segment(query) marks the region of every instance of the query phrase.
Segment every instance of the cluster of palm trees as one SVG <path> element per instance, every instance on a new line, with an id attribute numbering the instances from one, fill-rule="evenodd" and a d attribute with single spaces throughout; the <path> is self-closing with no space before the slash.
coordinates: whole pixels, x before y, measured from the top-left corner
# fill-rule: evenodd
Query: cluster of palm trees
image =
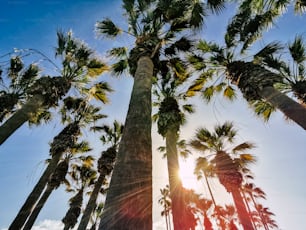
<path id="1" fill-rule="evenodd" d="M 79 230 L 86 229 L 92 219 L 91 229 L 123 229 L 152 229 L 152 140 L 151 136 L 152 120 L 157 121 L 158 132 L 165 140 L 169 182 L 169 187 L 161 190 L 162 196 L 160 202 L 163 206 L 167 229 L 171 228 L 171 221 L 175 230 L 195 229 L 199 216 L 204 220 L 200 222 L 207 229 L 213 229 L 212 218 L 221 229 L 237 229 L 240 225 L 245 229 L 273 228 L 278 226 L 271 217 L 273 213 L 259 203 L 256 198 L 265 198 L 264 192 L 254 186 L 248 164 L 255 162 L 253 155 L 243 153 L 254 146 L 246 141 L 228 150 L 225 146 L 233 143 L 236 131 L 230 121 L 218 126 L 211 132 L 205 128 L 198 129 L 189 145 L 203 154 L 197 161 L 195 172 L 198 177 L 204 179 L 210 191 L 211 199 L 204 198 L 184 188 L 178 174 L 179 169 L 178 142 L 181 128 L 186 118 L 185 112 L 195 112 L 188 99 L 199 95 L 208 101 L 217 93 L 223 92 L 224 96 L 234 100 L 236 88 L 240 90 L 243 96 L 252 106 L 256 113 L 268 118 L 273 110 L 278 109 L 304 129 L 306 129 L 305 84 L 305 71 L 306 52 L 301 35 L 297 36 L 287 47 L 294 66 L 283 59 L 279 52 L 282 46 L 276 42 L 269 44 L 249 58 L 240 57 L 284 11 L 292 2 L 276 0 L 245 0 L 240 2 L 237 12 L 228 25 L 224 38 L 224 44 L 198 39 L 197 31 L 202 28 L 208 13 L 221 13 L 228 1 L 174 0 L 123 0 L 122 6 L 128 23 L 126 29 L 119 28 L 109 17 L 96 23 L 96 32 L 110 38 L 126 35 L 135 39 L 132 48 L 118 47 L 110 49 L 109 54 L 114 58 L 110 67 L 101 61 L 87 45 L 74 38 L 71 33 L 57 32 L 58 42 L 55 54 L 60 60 L 61 68 L 54 64 L 58 72 L 56 76 L 42 75 L 39 66 L 32 64 L 25 68 L 22 58 L 25 51 L 11 57 L 6 70 L 1 67 L 0 116 L 0 146 L 24 123 L 37 124 L 52 119 L 51 111 L 58 110 L 66 127 L 51 141 L 47 167 L 8 229 L 31 229 L 40 211 L 53 191 L 63 184 L 74 194 L 69 203 L 69 208 L 62 220 L 66 230 L 76 226 L 80 217 Z M 115 120 L 113 127 L 95 124 L 105 117 L 91 100 L 93 97 L 104 104 L 108 102 L 107 94 L 113 91 L 106 82 L 97 82 L 97 77 L 107 70 L 116 75 L 126 72 L 133 77 L 134 82 L 124 127 Z M 90 126 L 92 131 L 103 131 L 102 144 L 110 143 L 97 162 L 88 154 L 91 150 L 89 143 L 81 139 L 81 133 Z M 220 183 L 233 198 L 234 206 L 221 206 L 217 204 L 209 184 L 209 177 L 217 177 Z M 303 13 L 306 7 L 305 2 L 293 1 L 296 12 Z M 111 174 L 105 202 L 101 207 L 101 193 L 106 193 L 107 178 Z M 83 211 L 83 196 L 90 191 L 90 197 Z M 152 105 L 158 106 L 158 112 L 152 117 Z"/>

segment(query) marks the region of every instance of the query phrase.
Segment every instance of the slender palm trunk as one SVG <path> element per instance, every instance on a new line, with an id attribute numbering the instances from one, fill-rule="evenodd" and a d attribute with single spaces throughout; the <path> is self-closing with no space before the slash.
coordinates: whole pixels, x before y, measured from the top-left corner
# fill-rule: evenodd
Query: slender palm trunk
<path id="1" fill-rule="evenodd" d="M 245 203 L 246 205 L 246 207 L 248 211 L 249 214 L 250 212 L 250 217 L 252 221 L 254 229 L 257 230 L 257 229 L 254 218 L 253 217 L 249 203 L 246 196 L 245 192 L 242 190 L 241 192 Z"/>
<path id="2" fill-rule="evenodd" d="M 289 118 L 306 130 L 306 107 L 300 104 L 277 90 L 273 87 L 265 87 L 259 92 L 262 96 L 264 98 L 282 112 Z"/>
<path id="3" fill-rule="evenodd" d="M 185 230 L 186 228 L 185 223 L 189 220 L 186 220 L 184 200 L 183 199 L 183 190 L 181 181 L 178 174 L 179 172 L 179 165 L 176 142 L 177 144 L 177 135 L 175 131 L 169 130 L 166 134 L 166 143 L 167 157 L 167 161 L 169 181 L 170 193 L 172 213 L 173 222 L 174 230 Z"/>
<path id="4" fill-rule="evenodd" d="M 265 229 L 265 230 L 269 230 L 269 228 L 260 210 L 258 210 L 257 202 L 255 201 L 254 197 L 250 192 L 249 194 L 250 196 L 254 205 L 254 207 L 255 207 L 258 214 L 260 218 Z"/>
<path id="5" fill-rule="evenodd" d="M 210 184 L 209 183 L 208 178 L 205 172 L 204 171 L 204 175 L 207 186 L 211 197 L 213 203 L 216 209 L 216 207 L 217 207 L 214 196 L 213 195 Z"/>
<path id="6" fill-rule="evenodd" d="M 250 218 L 250 216 L 246 209 L 245 204 L 238 188 L 236 189 L 232 189 L 232 191 L 231 191 L 235 205 L 237 209 L 238 216 L 241 223 L 241 224 L 245 230 L 254 230 L 252 222 Z"/>
<path id="7" fill-rule="evenodd" d="M 266 100 L 282 112 L 290 119 L 299 125 L 304 129 L 306 129 L 306 107 L 300 104 L 292 99 L 286 95 L 275 89 L 273 86 L 276 83 L 281 82 L 282 77 L 260 66 L 250 62 L 235 61 L 227 65 L 228 75 L 232 82 L 232 83 L 236 84 L 243 94 L 247 101 L 253 100 L 264 99 Z"/>
<path id="8" fill-rule="evenodd" d="M 21 229 L 31 212 L 34 206 L 41 195 L 51 175 L 54 171 L 60 159 L 62 154 L 55 154 L 52 158 L 50 162 L 42 175 L 23 205 L 15 218 L 9 228 L 9 230 L 12 230 Z"/>
<path id="9" fill-rule="evenodd" d="M 0 145 L 4 143 L 6 140 L 8 138 L 20 127 L 27 121 L 28 121 L 32 114 L 33 114 L 38 111 L 38 109 L 42 107 L 44 102 L 44 97 L 40 95 L 35 95 L 24 105 L 23 105 L 21 109 L 17 110 L 5 123 L 0 126 Z"/>
<path id="10" fill-rule="evenodd" d="M 79 225 L 77 229 L 78 230 L 86 230 L 86 228 L 89 222 L 91 214 L 95 209 L 97 205 L 96 202 L 98 196 L 102 186 L 105 179 L 105 175 L 104 174 L 100 174 L 96 182 L 93 190 L 90 196 L 89 200 L 85 209 Z"/>
<path id="11" fill-rule="evenodd" d="M 23 229 L 24 230 L 30 230 L 33 226 L 42 208 L 45 204 L 51 194 L 54 188 L 48 185 L 45 191 L 35 207 L 28 219 Z"/>
<path id="12" fill-rule="evenodd" d="M 137 67 L 134 79 L 134 84 L 130 101 L 129 108 L 121 141 L 119 147 L 117 160 L 113 172 L 111 181 L 99 227 L 100 230 L 152 230 L 152 156 L 151 123 L 151 94 L 153 70 L 153 62 L 149 57 L 143 56 L 138 60 Z"/>

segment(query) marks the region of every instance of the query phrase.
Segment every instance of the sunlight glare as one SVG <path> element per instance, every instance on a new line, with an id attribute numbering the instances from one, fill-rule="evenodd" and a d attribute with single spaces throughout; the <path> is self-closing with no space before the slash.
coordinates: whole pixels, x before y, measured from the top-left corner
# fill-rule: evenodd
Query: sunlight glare
<path id="1" fill-rule="evenodd" d="M 180 163 L 180 168 L 179 175 L 182 181 L 183 187 L 187 188 L 188 189 L 192 189 L 196 190 L 198 188 L 199 184 L 199 182 L 193 172 L 194 172 L 195 165 L 193 159 L 188 159 L 184 160 L 181 160 Z"/>

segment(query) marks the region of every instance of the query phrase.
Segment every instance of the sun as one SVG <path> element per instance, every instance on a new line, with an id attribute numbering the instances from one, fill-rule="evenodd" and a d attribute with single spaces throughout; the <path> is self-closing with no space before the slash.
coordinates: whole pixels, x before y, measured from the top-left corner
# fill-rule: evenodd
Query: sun
<path id="1" fill-rule="evenodd" d="M 179 175 L 181 179 L 183 186 L 184 187 L 188 189 L 192 189 L 196 190 L 198 188 L 199 184 L 199 182 L 193 172 L 194 172 L 195 164 L 193 159 L 187 159 L 185 160 L 180 160 L 180 166 Z"/>

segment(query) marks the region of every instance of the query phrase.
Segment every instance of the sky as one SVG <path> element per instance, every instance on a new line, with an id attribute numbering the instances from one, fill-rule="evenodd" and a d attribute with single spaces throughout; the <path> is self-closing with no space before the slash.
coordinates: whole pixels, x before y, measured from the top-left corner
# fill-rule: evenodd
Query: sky
<path id="1" fill-rule="evenodd" d="M 264 203 L 275 215 L 275 219 L 281 230 L 302 229 L 306 224 L 306 186 L 303 182 L 306 176 L 305 131 L 294 123 L 286 120 L 280 112 L 274 113 L 268 123 L 255 116 L 253 112 L 245 101 L 239 98 L 232 103 L 218 97 L 209 104 L 194 99 L 197 113 L 189 116 L 187 122 L 181 131 L 181 137 L 188 140 L 194 135 L 196 129 L 200 127 L 206 127 L 211 130 L 214 125 L 221 124 L 225 121 L 234 121 L 235 127 L 239 130 L 237 142 L 250 141 L 255 143 L 257 147 L 251 153 L 257 156 L 258 162 L 252 168 L 255 175 L 255 184 L 263 189 L 267 195 L 267 199 Z M 88 43 L 102 58 L 109 46 L 132 46 L 130 38 L 122 37 L 117 40 L 107 40 L 98 38 L 94 30 L 94 26 L 97 21 L 109 17 L 120 24 L 126 23 L 122 17 L 121 1 L 68 0 L 64 1 L 57 0 L 8 1 L 2 0 L 0 11 L 0 56 L 16 48 L 20 49 L 33 48 L 38 49 L 53 59 L 56 42 L 56 31 L 60 29 L 65 31 L 72 30 L 75 36 Z M 44 169 L 44 160 L 48 158 L 49 143 L 62 127 L 56 118 L 53 122 L 42 126 L 29 128 L 26 124 L 17 130 L 0 148 L 0 230 L 6 229 L 12 221 Z M 103 80 L 108 81 L 115 91 L 111 98 L 111 103 L 103 108 L 103 113 L 108 114 L 109 118 L 105 122 L 111 123 L 114 118 L 123 122 L 127 111 L 132 84 L 132 79 L 126 75 L 121 78 L 111 77 L 107 74 L 102 76 Z M 160 207 L 156 204 L 159 197 L 159 189 L 164 187 L 167 182 L 166 163 L 161 154 L 156 151 L 157 147 L 164 144 L 163 140 L 156 134 L 156 127 L 153 125 L 153 168 L 154 230 L 165 229 L 160 214 Z M 38 217 L 35 230 L 50 229 L 57 230 L 61 229 L 60 221 L 67 210 L 69 196 L 61 189 L 57 189 L 52 195 Z M 275 26 L 265 34 L 263 39 L 255 45 L 261 47 L 269 41 L 278 40 L 288 41 L 293 39 L 296 33 L 305 34 L 306 16 L 293 15 L 290 11 L 277 21 Z M 227 17 L 234 11 L 232 7 L 217 16 L 210 16 L 202 32 L 204 37 L 210 40 L 218 40 L 223 37 L 224 27 L 228 20 Z M 95 148 L 94 154 L 98 155 L 105 147 L 96 140 L 93 140 Z M 226 196 L 219 191 L 216 184 L 213 190 L 221 196 Z M 85 132 L 84 137 L 91 134 Z M 200 183 L 197 188 L 201 189 Z"/>

